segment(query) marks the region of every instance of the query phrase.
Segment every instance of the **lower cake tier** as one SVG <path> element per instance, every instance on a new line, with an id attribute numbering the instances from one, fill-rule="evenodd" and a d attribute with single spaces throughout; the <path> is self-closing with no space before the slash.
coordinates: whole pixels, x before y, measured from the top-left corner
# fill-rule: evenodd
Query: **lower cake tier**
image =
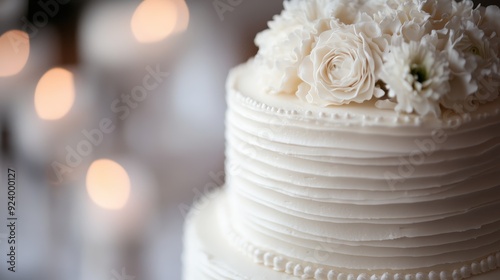
<path id="1" fill-rule="evenodd" d="M 368 272 L 356 273 L 343 272 L 328 267 L 324 267 L 300 260 L 289 260 L 282 256 L 273 255 L 272 248 L 258 248 L 253 245 L 250 240 L 244 240 L 232 231 L 229 219 L 228 196 L 225 190 L 216 193 L 193 208 L 186 222 L 184 241 L 183 270 L 183 280 L 226 279 L 274 279 L 278 280 L 293 279 L 356 280 L 451 280 L 461 279 L 482 280 L 500 280 L 500 254 L 486 256 L 481 260 L 445 271 L 429 271 L 402 274 L 397 272 L 373 273 Z"/>
<path id="2" fill-rule="evenodd" d="M 254 263 L 252 259 L 245 255 L 229 242 L 223 229 L 225 223 L 226 193 L 222 191 L 217 193 L 206 201 L 195 206 L 192 210 L 186 222 L 184 236 L 183 267 L 183 280 L 234 279 L 264 279 L 268 280 L 275 279 L 279 280 L 292 279 L 300 279 L 274 270 L 264 266 Z"/>

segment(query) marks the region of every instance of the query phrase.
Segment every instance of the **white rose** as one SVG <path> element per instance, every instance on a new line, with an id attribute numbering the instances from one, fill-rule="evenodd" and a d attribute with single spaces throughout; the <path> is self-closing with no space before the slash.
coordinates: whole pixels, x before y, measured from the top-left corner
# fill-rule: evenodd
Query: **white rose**
<path id="1" fill-rule="evenodd" d="M 302 42 L 290 38 L 293 33 L 309 33 L 313 35 L 317 35 L 329 28 L 329 24 L 332 14 L 341 14 L 349 11 L 344 8 L 350 5 L 344 3 L 350 3 L 351 0 L 334 1 L 330 0 L 293 0 L 284 2 L 284 9 L 281 14 L 273 17 L 273 20 L 268 23 L 269 28 L 257 34 L 255 39 L 255 43 L 259 48 L 259 55 L 268 59 L 273 59 L 284 50 L 293 50 L 300 46 Z"/>
<path id="2" fill-rule="evenodd" d="M 297 94 L 300 98 L 310 103 L 323 106 L 347 104 L 351 102 L 359 103 L 371 99 L 373 95 L 379 97 L 385 93 L 375 86 L 382 63 L 382 47 L 374 43 L 371 38 L 381 34 L 380 30 L 375 22 L 364 22 L 354 25 L 346 25 L 333 20 L 331 29 L 320 34 L 319 38 L 310 55 L 305 58 L 299 68 L 299 76 L 304 82 L 299 87 Z"/>
<path id="3" fill-rule="evenodd" d="M 261 75 L 261 82 L 265 87 L 265 91 L 270 94 L 285 93 L 294 94 L 297 90 L 298 86 L 301 81 L 298 76 L 297 70 L 304 57 L 310 53 L 311 47 L 314 37 L 308 32 L 305 30 L 299 29 L 287 35 L 289 36 L 283 39 L 283 43 L 277 44 L 272 51 L 272 56 L 269 58 L 259 54 L 256 57 L 255 63 L 259 63 L 261 67 L 260 71 Z"/>
<path id="4" fill-rule="evenodd" d="M 329 18 L 335 19 L 342 23 L 347 24 L 352 24 L 357 22 L 358 18 L 362 13 L 372 14 L 376 6 L 367 5 L 364 0 L 338 0 L 336 1 L 330 1 L 329 5 L 326 6 L 329 13 Z M 378 2 L 378 0 L 369 0 L 375 5 L 375 2 Z"/>
<path id="5" fill-rule="evenodd" d="M 400 39 L 399 43 L 395 40 L 391 49 L 384 57 L 385 63 L 382 70 L 381 77 L 386 84 L 389 90 L 388 96 L 394 100 L 397 104 L 395 110 L 399 112 L 412 113 L 416 113 L 420 115 L 432 115 L 436 116 L 440 115 L 439 99 L 449 92 L 449 67 L 447 58 L 443 52 L 437 51 L 435 46 L 436 42 L 435 36 L 426 36 L 419 42 L 414 41 L 407 43 Z"/>
<path id="6" fill-rule="evenodd" d="M 281 14 L 276 16 L 268 23 L 269 28 L 257 34 L 255 40 L 255 44 L 259 47 L 259 51 L 256 57 L 255 63 L 261 64 L 261 82 L 265 87 L 265 91 L 272 94 L 283 93 L 295 93 L 300 82 L 297 73 L 297 69 L 303 58 L 310 52 L 311 46 L 314 40 L 314 34 L 318 34 L 328 27 L 327 21 L 328 15 L 322 6 L 326 0 L 305 1 L 303 0 L 284 1 L 284 9 Z"/>
<path id="7" fill-rule="evenodd" d="M 255 43 L 259 48 L 255 63 L 261 64 L 260 77 L 265 91 L 272 94 L 283 93 L 288 93 L 293 94 L 297 92 L 297 88 L 301 81 L 298 75 L 297 70 L 304 57 L 310 53 L 312 45 L 319 34 L 330 28 L 329 24 L 332 18 L 337 18 L 343 22 L 352 22 L 357 18 L 359 8 L 363 1 L 343 0 L 331 1 L 333 0 L 293 0 L 284 2 L 284 9 L 280 15 L 275 16 L 269 24 L 269 29 L 263 31 L 256 35 Z"/>

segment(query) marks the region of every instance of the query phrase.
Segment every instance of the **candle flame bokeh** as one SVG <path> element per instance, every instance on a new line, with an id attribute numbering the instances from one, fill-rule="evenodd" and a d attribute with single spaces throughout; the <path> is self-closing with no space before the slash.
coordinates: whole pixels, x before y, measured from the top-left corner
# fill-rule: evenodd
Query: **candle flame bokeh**
<path id="1" fill-rule="evenodd" d="M 186 31 L 188 27 L 189 23 L 190 16 L 188 7 L 185 1 L 186 0 L 173 0 L 175 3 L 177 7 L 178 16 L 177 17 L 177 22 L 176 27 L 174 31 L 176 33 L 180 33 Z"/>
<path id="2" fill-rule="evenodd" d="M 0 38 L 0 77 L 7 77 L 15 75 L 22 71 L 27 63 L 29 57 L 30 51 L 30 43 L 29 36 L 26 32 L 19 30 L 10 30 L 3 34 Z"/>
<path id="3" fill-rule="evenodd" d="M 178 14 L 177 10 L 178 10 L 177 6 L 173 1 L 167 0 L 148 0 L 142 2 L 135 11 L 132 17 L 131 24 L 131 28 L 135 38 L 139 43 L 152 43 L 161 41 L 168 37 L 174 31 L 176 27 Z"/>
<path id="4" fill-rule="evenodd" d="M 86 178 L 86 184 L 87 192 L 92 201 L 99 206 L 106 209 L 114 209 L 116 210 L 121 209 L 126 205 L 130 195 L 131 185 L 129 176 L 126 170 L 121 165 L 114 161 L 107 159 L 99 159 L 92 163 L 88 170 Z"/>
<path id="5" fill-rule="evenodd" d="M 34 103 L 37 114 L 41 119 L 48 120 L 57 120 L 63 118 L 71 109 L 75 101 L 75 91 L 74 76 L 72 72 L 62 68 L 53 68 L 45 73 L 40 79 L 37 85 L 34 98 Z"/>

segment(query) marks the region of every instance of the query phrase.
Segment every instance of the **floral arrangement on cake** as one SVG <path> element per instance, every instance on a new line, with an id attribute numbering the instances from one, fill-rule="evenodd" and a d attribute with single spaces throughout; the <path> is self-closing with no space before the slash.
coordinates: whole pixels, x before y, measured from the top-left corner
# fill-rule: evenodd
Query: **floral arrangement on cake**
<path id="1" fill-rule="evenodd" d="M 321 106 L 340 105 L 375 100 L 375 106 L 385 109 L 393 109 L 401 113 L 440 116 L 443 110 L 451 110 L 458 113 L 474 111 L 478 105 L 492 101 L 498 97 L 500 89 L 500 10 L 497 6 L 477 7 L 469 0 L 458 2 L 451 0 L 292 0 L 284 2 L 284 10 L 269 23 L 269 28 L 258 34 L 255 41 L 259 51 L 254 61 L 260 67 L 259 72 L 268 93 L 296 94 L 303 101 Z"/>

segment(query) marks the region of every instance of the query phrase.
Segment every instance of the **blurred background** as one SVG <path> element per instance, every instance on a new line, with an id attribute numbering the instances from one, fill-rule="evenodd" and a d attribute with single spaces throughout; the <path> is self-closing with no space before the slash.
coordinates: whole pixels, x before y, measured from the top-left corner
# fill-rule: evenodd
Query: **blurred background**
<path id="1" fill-rule="evenodd" d="M 253 56 L 257 50 L 253 43 L 254 34 L 266 28 L 266 22 L 282 9 L 282 0 L 87 0 L 0 0 L 0 279 L 103 280 L 166 280 L 181 279 L 182 236 L 184 219 L 193 201 L 201 199 L 224 182 L 224 138 L 225 80 L 229 69 Z M 16 226 L 12 232 L 8 225 L 14 221 Z M 496 3 L 492 0 L 480 2 L 485 5 Z M 14 245 L 15 263 L 10 249 Z"/>

